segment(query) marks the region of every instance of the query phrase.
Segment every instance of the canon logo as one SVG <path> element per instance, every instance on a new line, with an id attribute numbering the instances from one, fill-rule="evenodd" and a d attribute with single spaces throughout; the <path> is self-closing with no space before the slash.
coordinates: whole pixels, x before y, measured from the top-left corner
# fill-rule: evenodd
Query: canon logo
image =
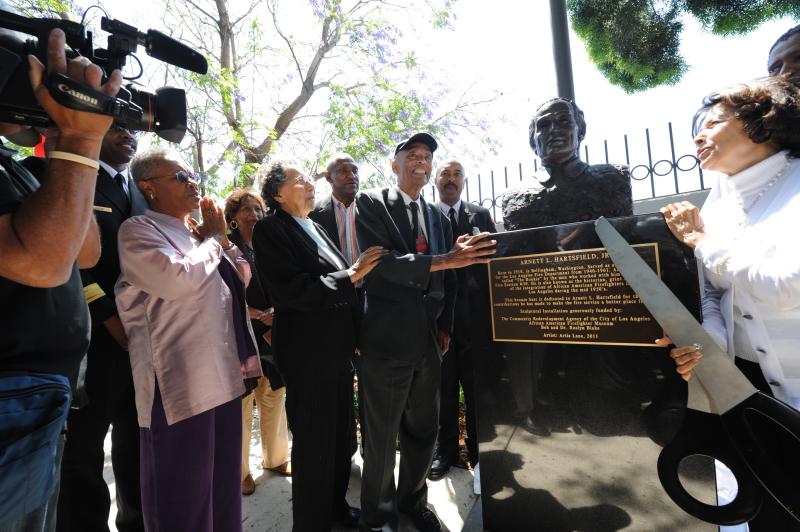
<path id="1" fill-rule="evenodd" d="M 93 105 L 97 105 L 98 101 L 97 99 L 72 89 L 67 85 L 63 83 L 56 85 L 60 91 L 70 95 L 73 97 L 85 102 Z"/>

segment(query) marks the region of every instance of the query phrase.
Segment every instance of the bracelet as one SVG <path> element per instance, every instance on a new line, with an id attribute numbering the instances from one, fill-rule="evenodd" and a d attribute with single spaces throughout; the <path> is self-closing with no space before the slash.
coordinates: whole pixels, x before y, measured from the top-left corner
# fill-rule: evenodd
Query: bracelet
<path id="1" fill-rule="evenodd" d="M 96 170 L 99 170 L 100 166 L 98 161 L 79 155 L 73 153 L 55 150 L 48 153 L 48 158 L 65 160 L 91 167 Z"/>

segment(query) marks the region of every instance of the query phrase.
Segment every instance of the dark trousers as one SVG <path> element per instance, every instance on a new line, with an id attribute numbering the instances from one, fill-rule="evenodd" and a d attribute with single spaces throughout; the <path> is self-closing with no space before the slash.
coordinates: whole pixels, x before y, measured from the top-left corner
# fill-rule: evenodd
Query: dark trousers
<path id="1" fill-rule="evenodd" d="M 376 528 L 396 530 L 398 521 L 397 510 L 412 514 L 421 510 L 427 505 L 427 491 L 426 480 L 432 459 L 438 430 L 439 394 L 441 363 L 431 343 L 427 352 L 416 361 L 408 361 L 382 358 L 374 353 L 362 353 L 360 360 L 360 383 L 363 387 L 362 421 L 366 426 L 366 438 L 361 496 L 362 511 L 361 528 L 365 530 Z M 394 471 L 397 439 L 398 435 L 401 449 L 399 481 L 395 488 Z"/>
<path id="2" fill-rule="evenodd" d="M 133 383 L 128 353 L 120 348 L 100 323 L 93 332 L 92 345 L 88 354 L 86 385 L 89 403 L 81 409 L 72 410 L 67 421 L 67 433 L 62 464 L 61 483 L 61 495 L 58 502 L 57 531 L 62 532 L 107 532 L 110 503 L 109 489 L 103 477 L 104 459 L 104 440 L 111 425 L 111 457 L 115 480 L 117 510 L 116 525 L 118 532 L 139 532 L 145 530 L 142 518 L 139 479 L 139 432 L 135 405 Z"/>
<path id="3" fill-rule="evenodd" d="M 353 375 L 351 371 L 342 371 L 320 375 L 309 371 L 286 376 L 287 397 L 286 402 L 287 417 L 292 436 L 292 488 L 293 530 L 298 532 L 330 531 L 335 519 L 348 508 L 345 498 L 351 469 L 353 425 Z"/>
<path id="4" fill-rule="evenodd" d="M 207 411 L 171 425 L 167 424 L 160 394 L 156 386 L 150 428 L 140 428 L 142 503 L 146 532 L 241 532 L 241 460 L 242 418 L 241 401 L 239 397 Z"/>
<path id="5" fill-rule="evenodd" d="M 459 388 L 463 389 L 464 397 L 466 424 L 466 443 L 470 462 L 474 464 L 478 459 L 475 407 L 475 393 L 473 361 L 474 351 L 468 341 L 464 341 L 457 331 L 450 344 L 450 348 L 442 359 L 441 374 L 441 392 L 439 422 L 438 454 L 446 458 L 452 463 L 459 463 Z"/>

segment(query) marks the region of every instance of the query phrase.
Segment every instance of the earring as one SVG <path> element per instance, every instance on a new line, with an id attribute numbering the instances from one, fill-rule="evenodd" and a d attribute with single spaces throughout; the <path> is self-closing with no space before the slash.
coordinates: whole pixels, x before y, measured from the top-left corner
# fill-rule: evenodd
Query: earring
<path id="1" fill-rule="evenodd" d="M 151 192 L 149 195 L 149 198 L 150 200 L 154 200 L 155 198 L 155 194 Z"/>
<path id="2" fill-rule="evenodd" d="M 231 220 L 229 224 L 229 226 L 231 230 L 236 230 L 238 227 L 238 223 L 235 221 L 237 220 Z"/>

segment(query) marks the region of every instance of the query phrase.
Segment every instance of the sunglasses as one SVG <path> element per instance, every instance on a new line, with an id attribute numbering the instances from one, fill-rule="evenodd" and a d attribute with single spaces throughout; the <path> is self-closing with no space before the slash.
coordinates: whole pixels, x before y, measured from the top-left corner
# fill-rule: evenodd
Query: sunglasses
<path id="1" fill-rule="evenodd" d="M 174 177 L 179 183 L 184 184 L 191 182 L 196 184 L 200 182 L 199 177 L 195 174 L 181 170 L 176 173 L 158 176 L 154 176 L 139 180 L 142 181 L 147 181 L 167 177 Z"/>
<path id="2" fill-rule="evenodd" d="M 131 136 L 135 138 L 139 137 L 141 133 L 140 131 L 135 131 L 119 125 L 114 125 L 110 126 L 110 131 L 119 133 L 120 132 L 127 132 Z"/>

